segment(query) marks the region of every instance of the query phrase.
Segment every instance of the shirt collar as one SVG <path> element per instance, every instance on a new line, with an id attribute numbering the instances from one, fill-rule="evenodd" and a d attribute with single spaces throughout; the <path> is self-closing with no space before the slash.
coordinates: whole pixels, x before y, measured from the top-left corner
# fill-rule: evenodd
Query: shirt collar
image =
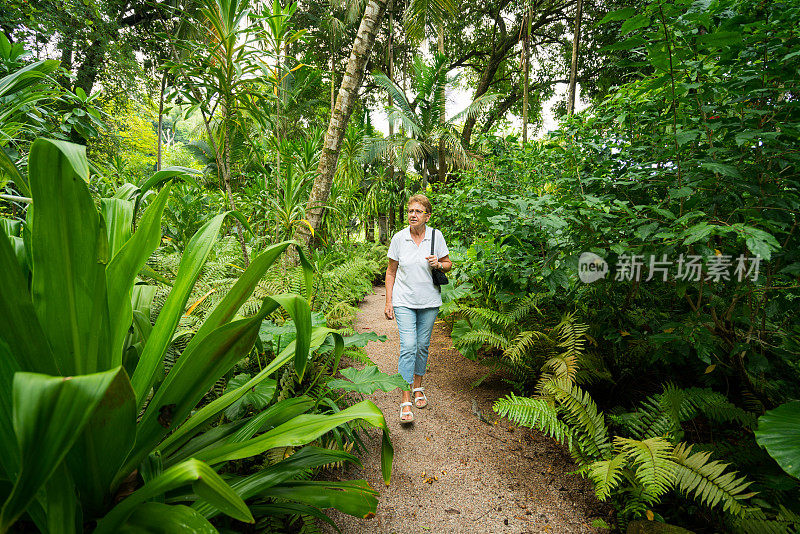
<path id="1" fill-rule="evenodd" d="M 426 225 L 425 231 L 425 235 L 423 238 L 423 242 L 425 241 L 429 241 L 431 237 L 431 227 L 430 227 Z M 405 240 L 409 241 L 413 241 L 413 239 L 410 232 L 410 225 L 405 228 Z"/>

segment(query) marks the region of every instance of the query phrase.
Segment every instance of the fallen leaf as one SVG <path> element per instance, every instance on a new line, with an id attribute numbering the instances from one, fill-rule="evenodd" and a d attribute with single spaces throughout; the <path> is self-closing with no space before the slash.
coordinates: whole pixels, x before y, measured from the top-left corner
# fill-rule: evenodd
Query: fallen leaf
<path id="1" fill-rule="evenodd" d="M 646 512 L 646 516 L 649 521 L 653 521 L 654 519 L 654 514 L 651 510 L 647 510 Z"/>

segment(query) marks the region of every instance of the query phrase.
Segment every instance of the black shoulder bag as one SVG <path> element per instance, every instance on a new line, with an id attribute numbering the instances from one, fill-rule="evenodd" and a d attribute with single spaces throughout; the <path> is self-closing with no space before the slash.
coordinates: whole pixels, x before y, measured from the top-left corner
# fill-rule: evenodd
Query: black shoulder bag
<path id="1" fill-rule="evenodd" d="M 433 268 L 432 273 L 433 284 L 437 286 L 446 285 L 450 282 L 449 281 L 445 273 L 441 269 Z M 429 255 L 434 255 L 435 234 L 436 230 L 432 228 L 431 249 L 431 254 Z"/>

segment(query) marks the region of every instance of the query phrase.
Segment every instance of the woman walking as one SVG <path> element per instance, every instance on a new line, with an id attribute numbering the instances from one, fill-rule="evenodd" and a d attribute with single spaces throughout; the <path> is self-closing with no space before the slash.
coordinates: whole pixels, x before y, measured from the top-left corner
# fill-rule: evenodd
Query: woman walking
<path id="1" fill-rule="evenodd" d="M 389 262 L 386 274 L 386 298 L 385 313 L 386 319 L 396 319 L 400 338 L 399 372 L 412 388 L 411 392 L 401 391 L 400 420 L 403 424 L 414 421 L 411 395 L 415 396 L 413 406 L 422 409 L 429 403 L 421 383 L 425 373 L 431 336 L 438 310 L 442 303 L 439 287 L 434 285 L 431 271 L 436 268 L 446 272 L 452 268 L 449 252 L 442 233 L 426 225 L 432 214 L 431 202 L 422 194 L 411 196 L 407 204 L 409 226 L 396 233 L 392 238 L 388 252 Z M 431 254 L 432 239 L 434 248 Z"/>

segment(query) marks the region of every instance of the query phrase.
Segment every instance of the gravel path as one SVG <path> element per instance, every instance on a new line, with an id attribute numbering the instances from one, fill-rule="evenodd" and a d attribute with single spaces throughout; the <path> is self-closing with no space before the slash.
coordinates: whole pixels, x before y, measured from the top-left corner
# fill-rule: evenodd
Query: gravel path
<path id="1" fill-rule="evenodd" d="M 500 380 L 485 382 L 474 390 L 469 385 L 485 374 L 485 368 L 463 357 L 454 349 L 442 322 L 436 321 L 424 385 L 429 401 L 427 409 L 414 409 L 415 422 L 406 426 L 399 423 L 399 392 L 379 392 L 369 397 L 383 412 L 388 422 L 395 452 L 391 485 L 385 487 L 380 472 L 380 433 L 376 428 L 365 441 L 369 451 L 361 457 L 365 468 L 350 467 L 332 474 L 330 479 L 366 479 L 380 494 L 376 517 L 369 519 L 355 518 L 333 510 L 327 511 L 344 534 L 374 533 L 581 533 L 608 532 L 592 528 L 591 520 L 598 517 L 608 520 L 608 507 L 595 500 L 590 483 L 578 475 L 568 474 L 575 469 L 569 456 L 560 445 L 540 433 L 514 427 L 506 420 L 498 420 L 491 408 L 493 401 L 509 392 L 507 386 Z M 372 331 L 389 337 L 386 342 L 372 342 L 365 349 L 382 372 L 396 374 L 399 345 L 396 322 L 384 319 L 385 287 L 377 286 L 361 305 L 356 322 L 356 332 Z M 475 413 L 475 408 L 487 419 L 497 424 L 484 423 Z M 323 532 L 335 532 L 327 525 L 323 525 Z"/>

